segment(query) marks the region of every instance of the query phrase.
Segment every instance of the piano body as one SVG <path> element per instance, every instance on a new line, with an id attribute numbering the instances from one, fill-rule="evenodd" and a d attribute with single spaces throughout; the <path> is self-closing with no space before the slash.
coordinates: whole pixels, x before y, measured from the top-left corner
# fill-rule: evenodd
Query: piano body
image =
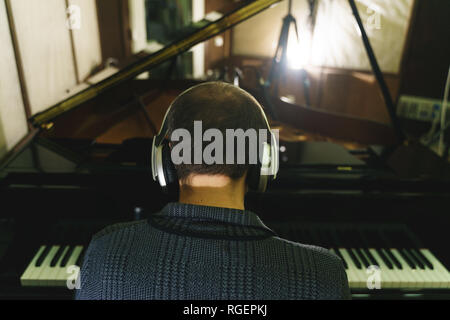
<path id="1" fill-rule="evenodd" d="M 161 124 L 164 113 L 170 102 L 185 89 L 199 82 L 195 80 L 137 80 L 135 76 L 175 56 L 193 44 L 200 42 L 244 19 L 242 15 L 237 19 L 231 14 L 150 56 L 144 58 L 97 84 L 30 119 L 37 129 L 2 165 L 0 173 L 0 200 L 4 209 L 0 214 L 0 299 L 20 298 L 35 299 L 71 299 L 74 291 L 67 288 L 68 282 L 72 284 L 92 235 L 106 226 L 119 222 L 144 219 L 176 198 L 163 193 L 151 177 L 149 154 L 152 138 Z M 426 148 L 413 143 L 398 143 L 391 127 L 365 120 L 330 114 L 286 102 L 272 96 L 272 103 L 280 111 L 278 120 L 273 125 L 282 128 L 280 147 L 280 174 L 265 194 L 248 193 L 245 206 L 257 213 L 266 224 L 286 239 L 328 248 L 343 260 L 354 299 L 419 299 L 450 298 L 450 243 L 448 207 L 450 203 L 450 166 Z M 254 94 L 266 108 L 267 102 L 260 88 L 246 88 Z M 305 135 L 293 138 L 287 134 L 294 127 L 304 129 Z M 348 148 L 344 142 L 352 135 L 356 137 L 357 147 Z M 248 8 L 252 3 L 245 5 L 248 17 L 263 8 Z M 317 129 L 312 135 L 307 132 L 312 128 Z"/>

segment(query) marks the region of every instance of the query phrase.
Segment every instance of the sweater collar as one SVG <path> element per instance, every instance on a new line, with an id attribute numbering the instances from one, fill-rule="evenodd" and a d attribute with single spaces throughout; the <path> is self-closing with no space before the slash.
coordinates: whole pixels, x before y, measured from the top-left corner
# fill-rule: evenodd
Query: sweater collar
<path id="1" fill-rule="evenodd" d="M 179 203 L 169 203 L 159 212 L 153 215 L 154 218 L 162 218 L 168 219 L 170 225 L 175 226 L 177 225 L 176 220 L 181 220 L 188 221 L 192 223 L 198 223 L 205 222 L 220 225 L 228 225 L 229 227 L 225 229 L 229 236 L 236 233 L 231 231 L 230 227 L 245 227 L 253 229 L 260 230 L 259 233 L 275 235 L 275 233 L 263 223 L 259 217 L 254 213 L 248 210 L 242 210 L 218 207 L 204 206 Z"/>
<path id="2" fill-rule="evenodd" d="M 257 215 L 250 211 L 219 207 L 204 206 L 180 203 L 168 203 L 159 214 L 169 217 L 191 218 L 195 220 L 203 220 L 223 222 L 237 225 L 248 226 L 263 227 L 267 228 Z"/>

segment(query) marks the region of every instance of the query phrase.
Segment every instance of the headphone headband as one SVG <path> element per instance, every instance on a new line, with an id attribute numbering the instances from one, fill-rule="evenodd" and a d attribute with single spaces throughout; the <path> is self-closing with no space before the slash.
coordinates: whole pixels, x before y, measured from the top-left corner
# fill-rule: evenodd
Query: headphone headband
<path id="1" fill-rule="evenodd" d="M 161 127 L 158 133 L 155 137 L 156 143 L 157 141 L 156 146 L 159 146 L 164 139 L 164 138 L 168 131 L 167 117 L 171 111 L 172 107 L 178 99 L 192 90 L 205 85 L 205 83 L 203 83 L 194 86 L 188 89 L 183 92 L 172 102 L 167 110 L 163 119 Z M 269 122 L 265 113 L 262 107 L 256 99 L 247 92 L 239 87 L 234 86 L 232 86 L 241 91 L 250 97 L 254 100 L 262 115 L 267 128 L 272 133 Z"/>
<path id="2" fill-rule="evenodd" d="M 262 114 L 266 127 L 270 134 L 270 147 L 265 143 L 262 162 L 265 158 L 268 159 L 270 166 L 266 163 L 261 164 L 260 172 L 258 172 L 258 181 L 253 185 L 257 185 L 255 188 L 261 191 L 265 191 L 268 180 L 275 179 L 278 169 L 278 147 L 277 140 L 271 129 L 266 115 L 262 107 L 256 99 L 247 92 L 239 87 L 235 87 L 253 99 Z M 166 112 L 160 129 L 158 133 L 153 139 L 151 161 L 153 179 L 158 181 L 162 187 L 166 187 L 170 182 L 165 175 L 163 148 L 163 143 L 168 132 L 168 127 L 167 118 L 170 113 L 175 102 L 181 97 L 192 90 L 205 85 L 205 82 L 192 87 L 186 90 L 177 97 L 170 105 Z"/>

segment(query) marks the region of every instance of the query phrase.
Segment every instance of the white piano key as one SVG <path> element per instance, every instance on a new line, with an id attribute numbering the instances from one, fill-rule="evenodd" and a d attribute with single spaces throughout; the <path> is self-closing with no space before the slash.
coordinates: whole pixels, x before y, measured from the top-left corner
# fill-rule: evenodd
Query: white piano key
<path id="1" fill-rule="evenodd" d="M 48 286 L 54 287 L 58 286 L 58 282 L 57 279 L 58 275 L 62 268 L 61 268 L 60 264 L 64 256 L 67 252 L 69 250 L 70 246 L 64 246 L 64 247 L 63 251 L 56 264 L 54 267 L 51 267 L 49 268 L 53 271 L 49 274 Z"/>
<path id="2" fill-rule="evenodd" d="M 429 269 L 424 263 L 425 267 L 424 269 L 419 268 L 417 271 L 421 276 L 422 274 L 422 278 L 425 279 L 425 284 L 423 287 L 424 289 L 433 288 L 439 288 L 441 284 L 441 281 L 439 277 L 435 272 L 433 269 Z M 421 261 L 423 259 L 419 259 L 416 254 L 414 256 L 415 258 Z M 411 255 L 413 255 L 412 250 L 409 250 Z"/>
<path id="3" fill-rule="evenodd" d="M 348 273 L 349 284 L 351 288 L 367 288 L 367 278 L 365 272 L 363 275 L 363 269 L 357 269 L 356 265 L 355 265 L 346 249 L 340 248 L 339 249 L 339 250 L 344 258 L 348 266 L 347 275 Z"/>
<path id="4" fill-rule="evenodd" d="M 408 284 L 407 288 L 417 288 L 415 289 L 421 288 L 425 285 L 425 281 L 419 273 L 414 269 L 410 267 L 400 254 L 397 249 L 391 249 L 392 254 L 394 255 L 401 264 L 404 270 L 402 274 L 408 275 L 407 276 L 407 284 Z"/>
<path id="5" fill-rule="evenodd" d="M 362 274 L 364 275 L 365 283 L 365 288 L 368 288 L 367 281 L 368 281 L 370 276 L 371 276 L 371 273 L 367 273 L 368 267 L 362 262 L 362 258 L 364 258 L 366 259 L 370 267 L 370 260 L 364 250 L 359 250 L 357 254 L 356 249 L 353 249 L 353 252 L 359 261 L 361 265 Z"/>
<path id="6" fill-rule="evenodd" d="M 51 262 L 52 261 L 60 246 L 52 246 L 50 251 L 49 253 L 44 260 L 40 268 L 41 271 L 37 277 L 37 285 L 40 286 L 48 286 L 51 280 L 51 276 L 53 272 L 53 270 L 50 266 Z"/>
<path id="7" fill-rule="evenodd" d="M 396 265 L 391 257 L 388 253 L 388 252 L 392 254 L 397 259 L 397 255 L 393 253 L 391 249 L 381 248 L 383 249 L 381 249 L 386 257 L 390 260 L 392 264 L 394 269 L 394 273 L 400 281 L 399 289 L 400 288 L 411 288 L 413 287 L 416 280 L 412 276 L 409 271 L 404 268 L 404 263 L 401 263 L 400 259 L 399 262 L 402 268 L 400 270 Z"/>
<path id="8" fill-rule="evenodd" d="M 433 270 L 427 269 L 419 271 L 424 274 L 424 276 L 426 279 L 426 285 L 423 287 L 426 288 L 440 288 L 441 286 L 441 281 L 438 274 Z"/>
<path id="9" fill-rule="evenodd" d="M 36 262 L 46 247 L 47 246 L 43 245 L 38 250 L 22 275 L 20 279 L 22 287 L 23 286 L 31 286 L 35 279 L 34 273 L 35 274 L 39 272 L 38 268 L 35 267 Z"/>
<path id="10" fill-rule="evenodd" d="M 353 284 L 354 283 L 358 281 L 358 280 L 352 269 L 352 267 L 351 269 L 348 261 L 346 260 L 350 259 L 345 255 L 342 254 L 343 249 L 340 248 L 338 249 L 341 254 L 343 259 L 347 265 L 347 267 L 345 270 L 347 275 L 348 283 L 349 281 L 349 286 L 352 286 Z M 335 250 L 333 249 L 332 249 L 333 251 Z"/>
<path id="11" fill-rule="evenodd" d="M 438 272 L 434 269 L 434 265 L 432 269 L 430 269 L 425 263 L 425 268 L 424 272 L 428 275 L 428 283 L 427 288 L 440 288 L 441 286 L 441 279 Z M 416 251 L 419 251 L 419 249 L 416 249 Z"/>
<path id="12" fill-rule="evenodd" d="M 358 269 L 355 264 L 355 273 L 359 278 L 361 282 L 360 286 L 362 287 L 360 288 L 367 288 L 367 280 L 368 280 L 370 275 L 366 273 L 367 268 L 366 267 L 362 262 L 362 261 L 359 256 L 359 255 L 354 248 L 347 249 L 347 251 L 352 249 L 353 254 L 359 262 L 361 266 L 361 269 Z M 352 262 L 354 265 L 353 261 Z"/>
<path id="13" fill-rule="evenodd" d="M 426 249 L 420 249 L 420 250 L 425 257 L 431 262 L 434 268 L 435 272 L 434 274 L 440 279 L 440 288 L 450 288 L 450 276 L 449 272 L 440 262 L 431 252 L 430 250 Z"/>
<path id="14" fill-rule="evenodd" d="M 424 269 L 421 269 L 417 264 L 415 269 L 412 269 L 414 274 L 416 275 L 419 280 L 420 278 L 420 280 L 417 285 L 418 288 L 426 288 L 430 283 L 431 285 L 431 280 L 429 276 Z M 411 256 L 411 255 L 408 251 L 409 256 Z"/>
<path id="15" fill-rule="evenodd" d="M 57 286 L 66 287 L 67 281 L 67 280 L 70 275 L 67 271 L 68 271 L 68 267 L 75 265 L 75 264 L 81 253 L 83 249 L 83 246 L 76 246 L 72 252 L 71 256 L 69 258 L 65 267 L 61 267 L 55 279 L 55 284 L 56 282 Z"/>
<path id="16" fill-rule="evenodd" d="M 378 262 L 381 272 L 381 288 L 393 288 L 399 285 L 400 282 L 397 276 L 393 271 L 395 271 L 393 269 L 389 269 L 377 252 L 375 248 L 370 248 L 369 251 L 376 260 Z"/>

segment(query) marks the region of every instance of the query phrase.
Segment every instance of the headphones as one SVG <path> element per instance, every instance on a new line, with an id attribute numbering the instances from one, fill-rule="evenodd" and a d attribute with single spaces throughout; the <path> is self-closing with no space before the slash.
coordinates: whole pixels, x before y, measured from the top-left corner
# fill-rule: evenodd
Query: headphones
<path id="1" fill-rule="evenodd" d="M 152 146 L 151 163 L 153 179 L 159 183 L 165 192 L 178 188 L 178 178 L 176 170 L 171 158 L 171 149 L 167 138 L 168 130 L 167 118 L 176 99 L 169 107 L 164 117 L 159 133 L 154 137 Z M 251 191 L 265 192 L 269 181 L 275 180 L 279 167 L 279 150 L 277 137 L 271 129 L 265 113 L 258 102 L 258 106 L 265 122 L 266 128 L 270 134 L 270 145 L 265 140 L 262 144 L 262 158 L 254 165 L 250 165 L 247 178 L 247 183 Z M 183 92 L 179 97 L 197 87 L 203 84 L 199 84 Z"/>

